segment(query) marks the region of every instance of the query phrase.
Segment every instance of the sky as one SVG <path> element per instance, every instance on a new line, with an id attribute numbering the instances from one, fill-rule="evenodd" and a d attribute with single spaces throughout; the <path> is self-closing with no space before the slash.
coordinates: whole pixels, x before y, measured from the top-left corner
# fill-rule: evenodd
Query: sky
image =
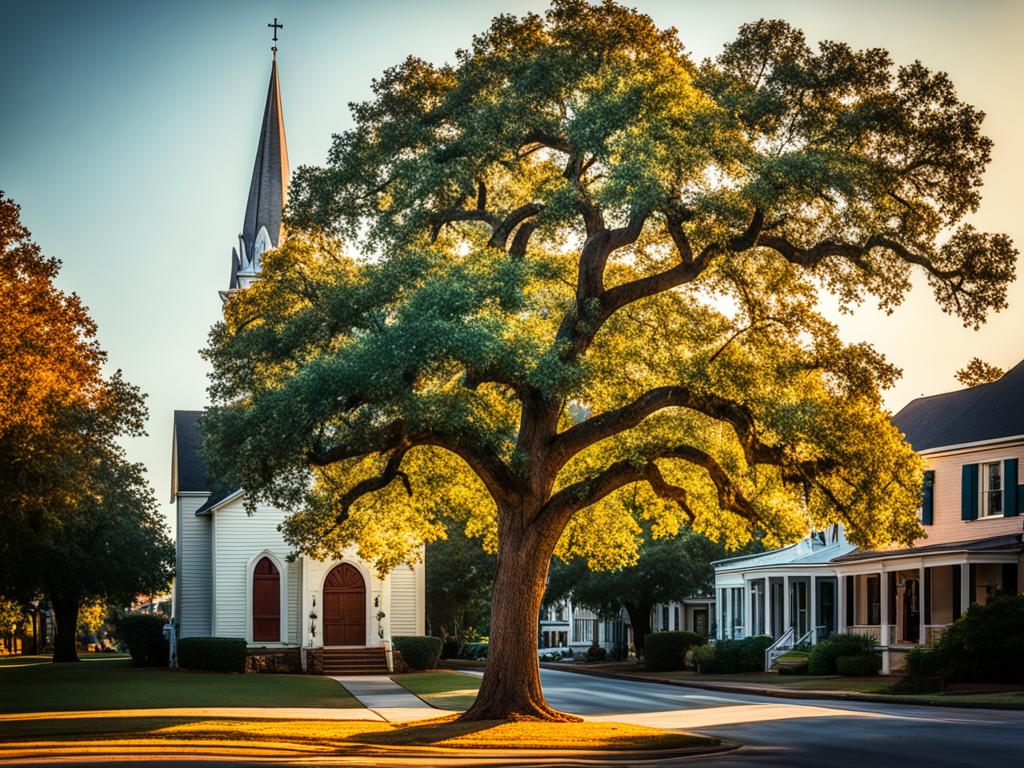
<path id="1" fill-rule="evenodd" d="M 0 53 L 0 188 L 22 206 L 22 218 L 45 253 L 63 260 L 59 288 L 77 293 L 91 310 L 112 371 L 119 368 L 149 396 L 148 436 L 127 441 L 129 457 L 145 464 L 163 510 L 174 524 L 169 481 L 172 411 L 205 406 L 208 368 L 198 354 L 221 310 L 217 291 L 228 286 L 231 248 L 240 230 L 269 76 L 271 35 L 265 25 L 277 16 L 284 25 L 278 45 L 285 122 L 291 167 L 324 163 L 332 135 L 351 126 L 348 103 L 369 98 L 372 78 L 411 54 L 435 62 L 447 61 L 497 14 L 544 10 L 546 2 L 503 0 L 388 2 L 223 0 L 24 2 L 3 2 L 4 40 Z M 663 27 L 674 26 L 695 58 L 715 56 L 743 22 L 781 17 L 804 30 L 809 40 L 840 39 L 856 47 L 886 47 L 898 63 L 921 62 L 950 73 L 963 99 L 986 112 L 985 132 L 995 141 L 981 208 L 970 220 L 982 230 L 1005 232 L 1024 244 L 1018 185 L 1024 174 L 1024 92 L 1018 81 L 1024 62 L 1018 31 L 1024 27 L 1024 2 L 981 0 L 973 2 L 920 1 L 636 0 L 633 4 Z M 888 317 L 870 303 L 843 317 L 826 301 L 825 312 L 838 321 L 844 340 L 871 342 L 904 372 L 885 400 L 895 412 L 914 397 L 957 389 L 953 373 L 975 355 L 1006 369 L 1024 358 L 1024 278 L 1010 287 L 1009 307 L 976 332 L 941 313 L 922 277 L 903 305 Z"/>

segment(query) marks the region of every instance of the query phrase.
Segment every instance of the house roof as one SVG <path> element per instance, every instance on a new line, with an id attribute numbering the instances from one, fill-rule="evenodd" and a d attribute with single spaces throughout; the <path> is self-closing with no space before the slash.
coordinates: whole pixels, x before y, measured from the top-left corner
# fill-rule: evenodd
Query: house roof
<path id="1" fill-rule="evenodd" d="M 174 415 L 174 422 L 172 456 L 172 502 L 178 493 L 209 493 L 210 496 L 195 514 L 203 514 L 218 503 L 234 493 L 233 489 L 223 487 L 209 479 L 206 461 L 202 453 L 202 437 L 199 424 L 205 411 L 195 411 L 175 410 Z"/>
<path id="2" fill-rule="evenodd" d="M 767 567 L 801 565 L 810 566 L 828 563 L 856 548 L 847 542 L 843 536 L 837 541 L 824 544 L 815 541 L 811 536 L 795 544 L 760 553 L 735 557 L 717 561 L 712 564 L 716 570 L 741 568 L 745 570 Z"/>
<path id="3" fill-rule="evenodd" d="M 908 404 L 893 417 L 893 422 L 904 434 L 915 451 L 972 443 L 1001 438 L 1024 435 L 1024 360 L 996 381 L 948 393 L 915 399 Z"/>
<path id="4" fill-rule="evenodd" d="M 1010 534 L 982 539 L 937 544 L 894 550 L 874 550 L 856 551 L 835 558 L 833 562 L 842 563 L 907 556 L 940 554 L 950 552 L 982 552 L 1020 549 L 1022 542 L 1022 534 Z"/>

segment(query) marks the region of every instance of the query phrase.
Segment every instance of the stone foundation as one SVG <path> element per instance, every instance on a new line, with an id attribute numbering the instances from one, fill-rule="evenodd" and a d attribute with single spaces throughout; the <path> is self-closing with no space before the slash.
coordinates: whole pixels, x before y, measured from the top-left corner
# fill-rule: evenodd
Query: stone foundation
<path id="1" fill-rule="evenodd" d="M 323 673 L 323 648 L 302 648 L 303 662 L 303 670 L 308 674 L 314 674 L 319 675 Z"/>
<path id="2" fill-rule="evenodd" d="M 252 649 L 247 651 L 245 672 L 250 673 L 270 673 L 289 674 L 301 672 L 301 663 L 300 652 L 298 648 Z"/>

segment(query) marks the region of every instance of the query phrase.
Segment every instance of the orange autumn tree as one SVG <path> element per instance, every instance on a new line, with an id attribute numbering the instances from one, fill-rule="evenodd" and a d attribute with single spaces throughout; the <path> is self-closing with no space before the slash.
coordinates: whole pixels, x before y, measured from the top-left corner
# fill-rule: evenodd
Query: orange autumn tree
<path id="1" fill-rule="evenodd" d="M 265 259 L 260 282 L 232 296 L 209 344 L 214 408 L 204 422 L 211 464 L 250 494 L 293 510 L 283 529 L 296 550 L 326 559 L 353 543 L 383 571 L 417 554 L 420 543 L 440 535 L 440 519 L 455 517 L 497 551 L 488 659 L 480 694 L 463 719 L 569 719 L 546 704 L 539 682 L 536 623 L 552 555 L 581 556 L 605 568 L 635 562 L 641 522 L 661 537 L 688 527 L 735 546 L 760 528 L 770 543 L 794 540 L 810 527 L 841 521 L 856 543 L 909 542 L 916 537 L 921 464 L 883 411 L 880 393 L 899 373 L 866 344 L 845 344 L 816 308 L 819 289 L 829 290 L 849 308 L 871 296 L 886 310 L 903 300 L 913 269 L 925 272 L 941 307 L 975 326 L 1004 304 L 1017 253 L 1006 235 L 980 233 L 963 221 L 975 209 L 991 143 L 980 133 L 982 114 L 959 100 L 949 78 L 917 63 L 896 68 L 887 53 L 827 41 L 812 49 L 800 32 L 781 20 L 747 24 L 715 60 L 693 62 L 674 31 L 616 3 L 557 0 L 545 15 L 500 16 L 448 65 L 410 58 L 374 81 L 374 98 L 353 107 L 354 127 L 337 136 L 324 168 L 302 168 L 292 180 L 291 238 Z"/>

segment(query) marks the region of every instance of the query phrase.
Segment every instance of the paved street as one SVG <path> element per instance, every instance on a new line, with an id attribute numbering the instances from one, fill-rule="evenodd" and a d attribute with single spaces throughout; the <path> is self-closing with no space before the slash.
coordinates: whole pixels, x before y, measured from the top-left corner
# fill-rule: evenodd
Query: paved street
<path id="1" fill-rule="evenodd" d="M 718 692 L 602 678 L 543 669 L 542 680 L 547 699 L 554 707 L 575 713 L 666 728 L 694 730 L 744 744 L 740 751 L 691 761 L 699 766 L 758 766 L 882 768 L 891 765 L 926 765 L 930 768 L 1024 764 L 1024 712 L 891 705 L 874 703 L 784 699 Z"/>

